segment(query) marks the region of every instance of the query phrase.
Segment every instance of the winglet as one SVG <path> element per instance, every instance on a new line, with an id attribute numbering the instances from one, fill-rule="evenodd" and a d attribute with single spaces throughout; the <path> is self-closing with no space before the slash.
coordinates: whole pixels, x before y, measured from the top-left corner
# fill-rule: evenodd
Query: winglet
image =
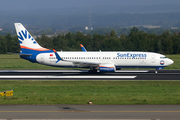
<path id="1" fill-rule="evenodd" d="M 56 54 L 56 50 L 55 49 L 51 49 L 55 52 Z"/>
<path id="2" fill-rule="evenodd" d="M 55 62 L 57 63 L 61 60 L 63 60 L 56 51 L 55 49 L 51 49 L 53 50 L 55 54 L 57 59 L 59 59 Z"/>
<path id="3" fill-rule="evenodd" d="M 83 45 L 81 43 L 80 45 L 81 47 L 83 52 L 87 52 L 87 51 Z"/>

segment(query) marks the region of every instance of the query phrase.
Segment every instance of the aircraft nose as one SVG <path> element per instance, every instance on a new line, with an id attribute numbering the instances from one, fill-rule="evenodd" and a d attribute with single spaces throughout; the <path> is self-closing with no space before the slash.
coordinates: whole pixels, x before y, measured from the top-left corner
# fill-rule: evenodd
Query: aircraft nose
<path id="1" fill-rule="evenodd" d="M 174 61 L 170 59 L 168 59 L 168 64 L 170 65 L 174 63 Z"/>

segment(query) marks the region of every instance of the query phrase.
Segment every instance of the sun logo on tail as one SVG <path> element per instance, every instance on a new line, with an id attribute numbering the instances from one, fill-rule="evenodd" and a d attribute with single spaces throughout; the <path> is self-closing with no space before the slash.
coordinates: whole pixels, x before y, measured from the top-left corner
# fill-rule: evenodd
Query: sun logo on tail
<path id="1" fill-rule="evenodd" d="M 37 43 L 34 39 L 27 31 L 28 30 L 23 31 L 22 29 L 21 32 L 18 33 L 19 42 L 21 45 L 23 41 L 26 40 L 30 40 L 34 43 L 32 44 L 37 44 Z"/>

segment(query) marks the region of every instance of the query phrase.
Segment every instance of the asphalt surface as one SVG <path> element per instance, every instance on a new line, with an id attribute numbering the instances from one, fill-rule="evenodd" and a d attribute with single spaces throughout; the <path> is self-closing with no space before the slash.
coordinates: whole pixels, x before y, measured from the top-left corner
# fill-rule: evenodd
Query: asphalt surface
<path id="1" fill-rule="evenodd" d="M 65 120 L 72 119 L 94 119 L 101 120 L 106 119 L 106 120 L 110 119 L 127 120 L 180 120 L 180 105 L 0 105 L 0 119 L 10 120 L 25 119 L 50 119 L 67 119 Z M 114 73 L 104 73 L 88 74 L 86 70 L 0 70 L 0 79 L 3 80 L 9 79 L 18 80 L 45 80 L 43 79 L 49 80 L 53 79 L 58 80 L 180 80 L 180 70 L 159 70 L 157 74 L 152 70 L 148 71 L 118 71 Z M 115 78 L 120 76 L 136 76 L 133 78 Z M 60 76 L 60 78 L 48 78 L 47 76 L 56 76 L 54 77 Z M 102 76 L 111 76 L 108 78 L 99 78 Z M 18 78 L 16 77 L 25 77 L 29 76 L 32 78 Z M 39 76 L 46 76 L 45 78 L 35 78 Z M 61 76 L 67 76 L 70 78 L 61 78 Z M 74 78 L 74 76 L 80 76 L 83 78 Z M 1 78 L 2 76 L 7 78 Z M 7 77 L 11 76 L 11 78 Z"/>
<path id="2" fill-rule="evenodd" d="M 117 119 L 130 120 L 128 119 L 135 120 L 179 120 L 180 118 L 180 105 L 1 105 L 0 108 L 0 119 L 5 119 L 9 120 L 16 119 L 102 119 Z"/>
<path id="3" fill-rule="evenodd" d="M 158 73 L 155 73 L 154 70 L 144 70 L 124 71 L 118 71 L 114 73 L 101 73 L 89 74 L 88 75 L 87 70 L 0 70 L 0 80 L 9 80 L 7 79 L 14 80 L 56 80 L 180 80 L 180 70 L 159 70 Z"/>

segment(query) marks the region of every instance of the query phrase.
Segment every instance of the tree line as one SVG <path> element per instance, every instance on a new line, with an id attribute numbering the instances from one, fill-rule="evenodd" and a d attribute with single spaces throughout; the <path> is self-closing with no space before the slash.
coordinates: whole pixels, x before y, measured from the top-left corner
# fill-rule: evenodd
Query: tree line
<path id="1" fill-rule="evenodd" d="M 78 32 L 74 33 L 69 32 L 66 34 L 59 34 L 52 37 L 49 37 L 44 34 L 43 34 L 39 37 L 36 38 L 36 41 L 43 47 L 51 49 L 55 49 L 59 51 L 61 50 L 64 51 L 81 51 L 80 45 L 78 44 L 83 44 L 88 51 L 100 51 L 98 50 L 105 51 L 141 51 L 156 52 L 164 54 L 179 54 L 180 52 L 180 31 L 178 34 L 177 32 L 172 34 L 167 30 L 161 34 L 159 35 L 153 34 L 149 34 L 143 31 L 140 31 L 137 27 L 133 27 L 130 31 L 129 35 L 126 35 L 122 34 L 118 37 L 113 29 L 110 33 L 103 34 L 99 34 L 95 33 L 91 35 L 92 34 L 83 34 L 82 32 Z M 0 54 L 5 54 L 9 52 L 15 53 L 19 53 L 20 49 L 18 40 L 17 36 L 13 36 L 9 33 L 5 35 L 0 35 Z"/>

